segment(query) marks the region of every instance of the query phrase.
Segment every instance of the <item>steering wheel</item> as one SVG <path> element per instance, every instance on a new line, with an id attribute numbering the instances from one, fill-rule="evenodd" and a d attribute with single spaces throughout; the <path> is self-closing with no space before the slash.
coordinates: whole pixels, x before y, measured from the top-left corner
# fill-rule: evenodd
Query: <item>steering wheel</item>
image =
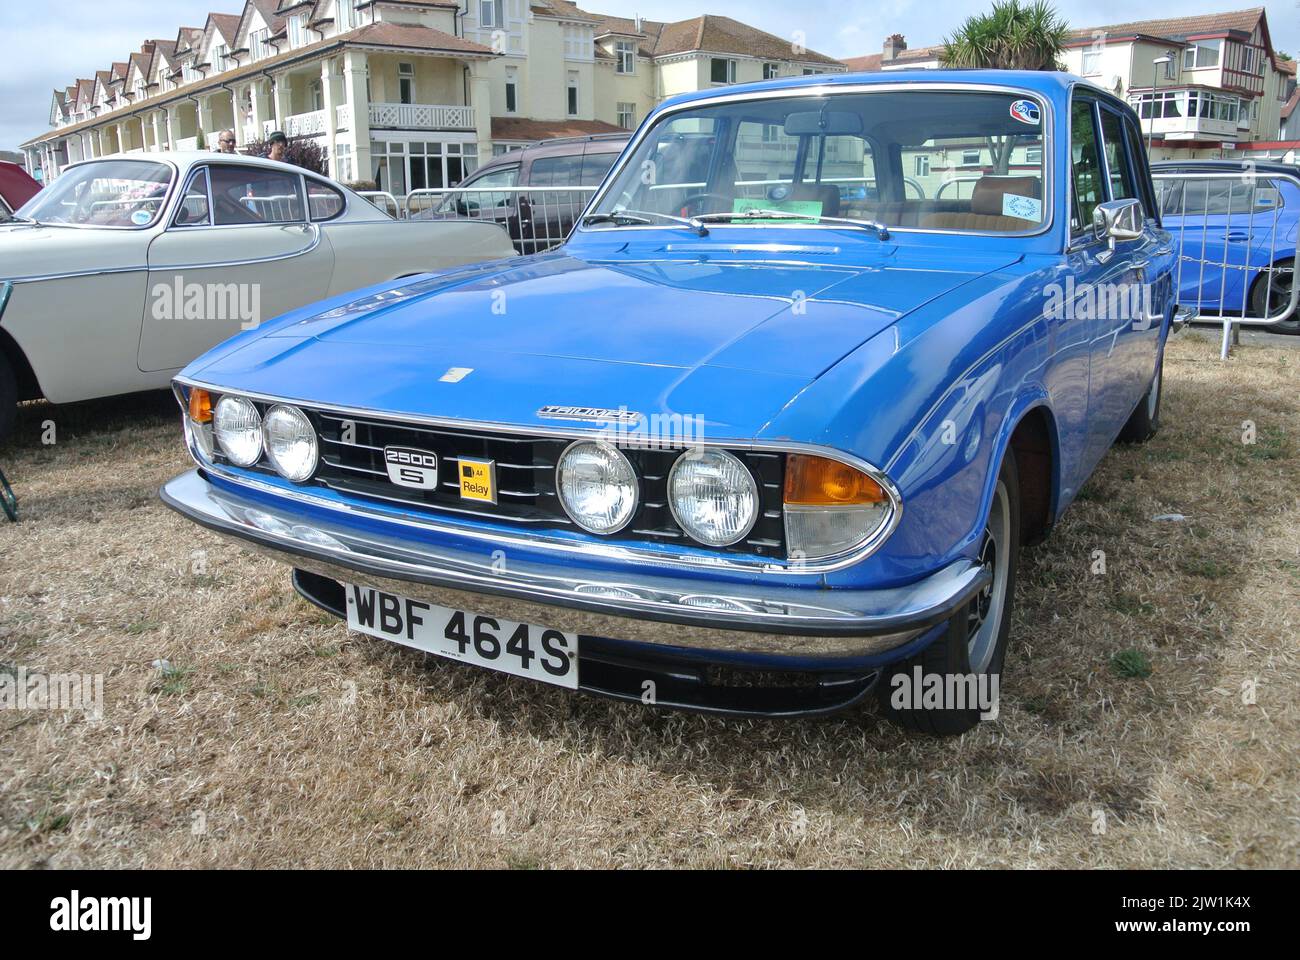
<path id="1" fill-rule="evenodd" d="M 730 205 L 734 199 L 730 196 L 714 192 L 702 192 L 690 195 L 683 200 L 681 209 L 684 215 L 694 215 L 703 212 L 694 208 L 698 202 L 707 199 L 717 199 L 723 201 L 725 205 Z M 691 214 L 685 213 L 689 209 L 691 210 Z"/>

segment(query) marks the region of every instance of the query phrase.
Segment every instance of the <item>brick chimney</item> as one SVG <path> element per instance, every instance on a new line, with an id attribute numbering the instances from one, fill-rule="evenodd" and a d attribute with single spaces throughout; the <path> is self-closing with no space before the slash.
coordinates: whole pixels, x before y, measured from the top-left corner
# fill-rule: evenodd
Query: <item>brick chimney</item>
<path id="1" fill-rule="evenodd" d="M 155 41 L 147 41 L 141 45 L 141 53 L 146 56 L 149 56 L 153 54 L 156 46 Z"/>
<path id="2" fill-rule="evenodd" d="M 884 42 L 882 59 L 885 63 L 896 59 L 900 53 L 907 49 L 906 41 L 904 36 L 896 33 L 888 37 Z"/>

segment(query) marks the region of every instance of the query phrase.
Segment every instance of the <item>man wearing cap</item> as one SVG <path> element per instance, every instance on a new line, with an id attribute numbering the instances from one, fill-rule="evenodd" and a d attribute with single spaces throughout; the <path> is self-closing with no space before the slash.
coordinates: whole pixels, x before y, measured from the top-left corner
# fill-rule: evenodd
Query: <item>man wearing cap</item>
<path id="1" fill-rule="evenodd" d="M 269 147 L 268 158 L 274 161 L 285 162 L 285 154 L 287 146 L 287 137 L 282 131 L 275 131 L 268 138 Z"/>

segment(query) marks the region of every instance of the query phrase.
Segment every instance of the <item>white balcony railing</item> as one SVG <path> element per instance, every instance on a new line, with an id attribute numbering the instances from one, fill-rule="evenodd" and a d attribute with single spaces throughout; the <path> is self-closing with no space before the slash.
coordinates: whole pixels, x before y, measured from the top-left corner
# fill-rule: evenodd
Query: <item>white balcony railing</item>
<path id="1" fill-rule="evenodd" d="M 352 124 L 352 108 L 350 104 L 343 104 L 336 107 L 336 127 L 340 130 L 351 130 Z"/>
<path id="2" fill-rule="evenodd" d="M 323 109 L 308 113 L 290 116 L 285 118 L 283 132 L 290 138 L 319 135 L 326 133 L 326 115 Z"/>
<path id="3" fill-rule="evenodd" d="M 424 130 L 443 129 L 472 130 L 475 126 L 475 107 L 462 105 L 409 104 L 390 103 L 370 103 L 369 108 L 369 122 L 371 127 L 387 127 Z"/>
<path id="4" fill-rule="evenodd" d="M 175 148 L 178 151 L 194 151 L 199 149 L 197 136 L 189 138 L 181 138 L 176 141 Z"/>

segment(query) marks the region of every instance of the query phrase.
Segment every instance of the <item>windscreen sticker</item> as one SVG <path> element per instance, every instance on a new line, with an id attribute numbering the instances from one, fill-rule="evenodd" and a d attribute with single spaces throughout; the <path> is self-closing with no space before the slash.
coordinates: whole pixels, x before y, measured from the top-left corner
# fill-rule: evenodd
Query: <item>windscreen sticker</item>
<path id="1" fill-rule="evenodd" d="M 138 226 L 146 225 L 151 222 L 153 218 L 152 214 L 146 211 L 141 210 L 135 212 L 131 215 L 131 219 L 134 224 Z"/>
<path id="2" fill-rule="evenodd" d="M 820 201 L 807 201 L 787 200 L 776 202 L 766 199 L 738 198 L 733 201 L 733 213 L 746 213 L 752 210 L 771 210 L 786 213 L 797 214 L 811 218 L 816 218 L 822 215 L 824 204 Z M 757 219 L 751 222 L 790 222 L 782 220 L 767 220 Z"/>
<path id="3" fill-rule="evenodd" d="M 1003 216 L 1036 222 L 1041 222 L 1042 203 L 1039 199 L 1013 194 L 1003 194 Z"/>
<path id="4" fill-rule="evenodd" d="M 1010 113 L 1012 118 L 1024 124 L 1037 126 L 1040 122 L 1041 116 L 1039 106 L 1030 100 L 1017 100 L 1011 104 Z"/>

